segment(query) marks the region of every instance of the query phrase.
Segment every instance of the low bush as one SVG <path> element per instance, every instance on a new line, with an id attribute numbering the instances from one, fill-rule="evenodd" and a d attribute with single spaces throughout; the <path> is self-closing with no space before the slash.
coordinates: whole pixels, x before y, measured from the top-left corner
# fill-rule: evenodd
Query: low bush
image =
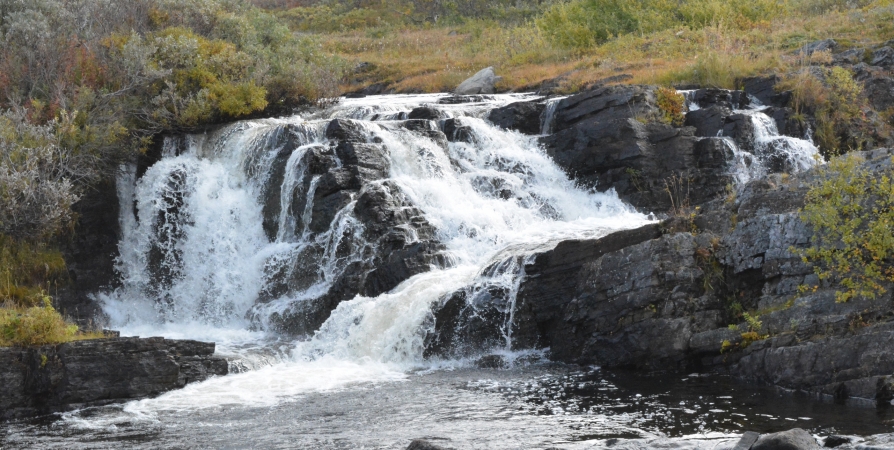
<path id="1" fill-rule="evenodd" d="M 8 306 L 0 306 L 0 347 L 19 346 L 34 346 L 56 344 L 79 340 L 103 338 L 103 333 L 99 331 L 81 332 L 77 325 L 67 322 L 49 303 L 49 298 L 45 297 L 45 303 L 39 306 L 24 307 Z"/>
<path id="2" fill-rule="evenodd" d="M 860 156 L 852 154 L 832 160 L 822 171 L 807 195 L 801 218 L 812 227 L 814 234 L 810 247 L 799 251 L 805 263 L 812 265 L 821 282 L 841 286 L 836 293 L 836 301 L 845 302 L 855 297 L 874 298 L 888 291 L 886 285 L 894 281 L 894 180 L 890 166 L 885 170 L 878 172 L 867 170 Z M 801 292 L 816 288 L 812 286 L 801 286 Z"/>

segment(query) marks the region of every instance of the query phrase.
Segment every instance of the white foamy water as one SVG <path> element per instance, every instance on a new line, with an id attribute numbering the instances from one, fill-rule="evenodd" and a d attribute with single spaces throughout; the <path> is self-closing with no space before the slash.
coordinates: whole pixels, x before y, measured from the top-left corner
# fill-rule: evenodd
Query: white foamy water
<path id="1" fill-rule="evenodd" d="M 120 269 L 123 287 L 100 296 L 113 325 L 130 335 L 214 340 L 220 354 L 239 362 L 234 367 L 248 372 L 192 385 L 153 400 L 129 403 L 125 411 L 137 415 L 161 408 L 203 408 L 233 403 L 270 404 L 306 391 L 363 383 L 398 380 L 406 372 L 428 366 L 422 355 L 425 336 L 433 330 L 433 309 L 446 295 L 476 283 L 488 266 L 551 248 L 562 240 L 600 237 L 612 231 L 644 225 L 649 220 L 620 201 L 614 193 L 594 193 L 576 187 L 539 147 L 535 138 L 496 128 L 482 119 L 491 108 L 534 97 L 522 95 L 498 95 L 485 102 L 455 105 L 437 105 L 440 95 L 379 97 L 351 100 L 315 117 L 242 122 L 208 136 L 192 136 L 181 143 L 179 154 L 169 142 L 163 158 L 137 180 L 133 168 L 126 170 L 119 181 L 123 212 Z M 351 202 L 337 214 L 325 232 L 314 233 L 307 227 L 318 178 L 311 178 L 301 156 L 327 143 L 324 130 L 331 118 L 350 118 L 361 122 L 369 139 L 387 147 L 391 168 L 389 179 L 425 216 L 445 246 L 448 265 L 411 277 L 386 294 L 343 301 L 310 340 L 289 343 L 267 330 L 269 317 L 303 302 L 313 302 L 371 244 L 365 241 Z M 427 134 L 402 129 L 395 121 L 422 104 L 434 107 L 444 118 L 457 118 L 470 132 L 473 143 L 457 142 L 444 147 Z M 304 269 L 312 281 L 260 303 L 271 277 Z M 276 238 L 268 240 L 263 228 L 262 196 L 271 189 L 281 190 Z M 524 271 L 509 263 L 508 272 L 486 275 L 491 283 L 502 283 L 514 295 Z M 284 161 L 278 158 L 281 133 L 293 133 L 300 144 Z M 276 164 L 286 164 L 280 186 L 267 186 Z M 508 353 L 511 343 L 511 321 L 504 325 L 505 347 L 495 350 Z M 296 198 L 306 199 L 303 212 L 289 212 Z"/>
<path id="2" fill-rule="evenodd" d="M 748 117 L 753 128 L 753 136 L 750 136 L 750 148 L 742 148 L 730 137 L 724 136 L 722 130 L 718 134 L 733 153 L 734 157 L 730 164 L 730 169 L 739 187 L 752 180 L 759 179 L 772 172 L 796 173 L 805 171 L 823 162 L 818 149 L 812 141 L 812 137 L 809 129 L 806 136 L 798 137 L 785 136 L 780 134 L 775 120 L 765 113 L 767 107 L 754 97 L 749 96 L 751 106 L 747 109 L 731 111 L 735 114 L 742 114 Z M 688 111 L 696 111 L 702 109 L 694 99 L 695 90 L 686 90 L 679 92 L 685 97 Z"/>

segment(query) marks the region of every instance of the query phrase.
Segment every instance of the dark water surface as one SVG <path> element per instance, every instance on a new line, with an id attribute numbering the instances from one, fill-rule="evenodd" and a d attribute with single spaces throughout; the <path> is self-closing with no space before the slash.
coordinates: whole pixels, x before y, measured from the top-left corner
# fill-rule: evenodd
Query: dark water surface
<path id="1" fill-rule="evenodd" d="M 502 370 L 465 368 L 412 373 L 403 381 L 353 384 L 333 391 L 302 393 L 272 406 L 251 407 L 234 404 L 213 407 L 132 412 L 120 405 L 86 410 L 0 426 L 1 448 L 296 448 L 319 449 L 405 449 L 411 439 L 424 438 L 445 447 L 486 449 L 607 448 L 732 448 L 742 431 L 774 432 L 799 427 L 821 437 L 832 433 L 864 436 L 892 432 L 892 410 L 834 404 L 777 390 L 749 387 L 717 375 L 696 375 L 645 377 L 623 372 L 608 372 L 551 364 L 537 364 L 526 367 Z"/>

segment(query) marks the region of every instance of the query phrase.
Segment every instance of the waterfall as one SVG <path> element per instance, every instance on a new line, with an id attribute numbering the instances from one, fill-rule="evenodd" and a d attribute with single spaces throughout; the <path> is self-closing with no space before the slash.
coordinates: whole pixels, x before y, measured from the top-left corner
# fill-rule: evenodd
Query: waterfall
<path id="1" fill-rule="evenodd" d="M 798 173 L 809 169 L 822 162 L 822 158 L 813 142 L 810 130 L 802 137 L 787 136 L 780 134 L 775 120 L 767 115 L 768 107 L 752 96 L 736 95 L 735 91 L 714 90 L 715 96 L 717 91 L 727 93 L 729 98 L 744 102 L 743 109 L 727 109 L 723 119 L 724 123 L 717 135 L 731 151 L 734 156 L 730 162 L 730 170 L 739 187 L 749 181 L 762 178 L 771 173 Z M 692 90 L 683 90 L 678 92 L 684 97 L 688 112 L 702 110 L 697 98 L 700 91 Z M 737 124 L 741 129 L 733 129 L 732 134 L 728 134 L 727 126 L 737 122 L 736 116 L 743 116 L 748 122 Z"/>

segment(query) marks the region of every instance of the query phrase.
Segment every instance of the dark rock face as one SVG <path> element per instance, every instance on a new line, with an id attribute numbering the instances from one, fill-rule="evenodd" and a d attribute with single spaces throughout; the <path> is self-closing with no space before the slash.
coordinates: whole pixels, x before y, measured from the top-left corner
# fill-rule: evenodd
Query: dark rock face
<path id="1" fill-rule="evenodd" d="M 498 127 L 533 135 L 540 134 L 541 128 L 541 118 L 545 105 L 540 101 L 533 101 L 529 102 L 519 102 L 511 103 L 501 108 L 494 109 L 487 118 Z"/>
<path id="2" fill-rule="evenodd" d="M 68 269 L 69 283 L 61 288 L 54 296 L 56 308 L 64 315 L 83 325 L 103 322 L 101 308 L 88 296 L 104 288 L 114 287 L 116 276 L 114 266 L 118 251 L 118 241 L 120 237 L 119 220 L 119 202 L 114 181 L 105 181 L 88 192 L 73 206 L 73 210 L 79 217 L 73 233 L 61 239 L 60 246 Z"/>
<path id="3" fill-rule="evenodd" d="M 707 108 L 713 106 L 721 106 L 730 109 L 743 109 L 749 106 L 750 100 L 744 91 L 731 91 L 723 89 L 698 89 L 692 93 L 688 100 L 690 104 L 694 103 L 701 108 Z"/>
<path id="4" fill-rule="evenodd" d="M 894 78 L 880 74 L 872 74 L 863 81 L 864 87 L 864 92 L 871 106 L 878 111 L 885 111 L 894 108 Z"/>
<path id="5" fill-rule="evenodd" d="M 228 371 L 227 360 L 213 356 L 215 344 L 193 341 L 177 341 L 160 338 L 113 338 L 108 339 L 73 342 L 59 345 L 24 349 L 16 348 L 0 348 L 0 418 L 5 419 L 53 412 L 155 396 L 166 391 L 182 387 L 191 382 L 201 381 L 216 375 L 226 375 Z"/>
<path id="6" fill-rule="evenodd" d="M 333 144 L 307 150 L 301 162 L 311 176 L 304 178 L 304 184 L 295 187 L 289 215 L 295 225 L 296 236 L 306 231 L 314 234 L 333 233 L 331 237 L 337 244 L 334 249 L 336 256 L 350 261 L 334 279 L 326 293 L 310 301 L 296 303 L 284 313 L 273 317 L 272 322 L 281 331 L 296 335 L 312 333 L 325 321 L 340 302 L 359 295 L 374 296 L 390 290 L 406 279 L 445 263 L 443 256 L 444 247 L 435 237 L 436 231 L 396 185 L 386 180 L 390 170 L 388 150 L 383 144 L 370 141 L 370 135 L 356 121 L 337 119 L 328 124 L 326 134 Z M 326 249 L 319 243 L 306 246 L 293 265 L 268 275 L 269 285 L 259 300 L 265 302 L 290 292 L 304 290 L 318 282 L 319 262 Z M 447 146 L 447 138 L 430 120 L 410 119 L 399 126 L 429 135 L 443 146 Z M 332 229 L 338 215 L 353 203 L 349 212 L 357 221 L 362 233 Z M 279 196 L 269 203 L 273 223 L 279 219 Z M 430 109 L 420 108 L 417 115 L 427 115 Z M 271 190 L 279 189 L 279 184 L 272 178 Z M 312 179 L 318 180 L 310 196 Z"/>
<path id="7" fill-rule="evenodd" d="M 599 87 L 566 98 L 560 101 L 556 108 L 553 126 L 553 131 L 557 132 L 571 128 L 582 122 L 605 122 L 635 118 L 646 118 L 656 114 L 657 110 L 655 99 L 654 88 L 635 85 L 620 85 Z"/>
<path id="8" fill-rule="evenodd" d="M 534 135 L 540 134 L 541 128 L 541 115 L 543 114 L 545 106 L 543 102 L 539 101 L 532 101 L 528 102 L 516 102 L 491 111 L 487 119 L 501 128 L 518 131 L 525 134 Z"/>
<path id="9" fill-rule="evenodd" d="M 797 296 L 799 285 L 817 286 L 819 279 L 794 250 L 808 246 L 813 233 L 798 216 L 812 172 L 785 178 L 777 175 L 747 184 L 734 200 L 715 200 L 703 204 L 691 223 L 677 219 L 637 229 L 614 233 L 597 240 L 563 242 L 527 261 L 517 296 L 512 332 L 513 348 L 549 347 L 554 360 L 614 368 L 635 368 L 651 370 L 713 370 L 751 381 L 822 394 L 839 399 L 857 397 L 888 405 L 894 398 L 894 357 L 889 350 L 894 344 L 894 312 L 889 294 L 878 300 L 857 299 L 836 304 L 833 286 Z M 431 352 L 445 355 L 472 342 L 500 340 L 498 334 L 487 335 L 483 322 L 506 320 L 495 307 L 483 308 L 480 304 L 499 305 L 503 293 L 490 291 L 478 301 L 471 297 L 453 295 L 436 315 L 436 335 L 429 343 Z M 867 152 L 867 168 L 889 167 L 890 151 Z M 757 311 L 760 327 L 752 330 L 737 311 Z M 749 344 L 742 340 L 748 330 L 769 337 Z M 463 312 L 477 304 L 476 315 Z M 473 324 L 467 317 L 474 317 L 483 324 Z M 466 328 L 453 325 L 465 321 Z"/>
<path id="10" fill-rule="evenodd" d="M 726 164 L 730 150 L 725 146 L 711 139 L 704 140 L 695 136 L 695 127 L 676 128 L 660 123 L 644 123 L 631 118 L 600 121 L 585 120 L 542 139 L 548 154 L 571 175 L 581 182 L 598 190 L 616 189 L 620 197 L 643 211 L 663 213 L 679 205 L 680 198 L 675 198 L 668 190 L 684 192 L 690 203 L 700 203 L 716 197 L 722 193 L 731 180 Z"/>
<path id="11" fill-rule="evenodd" d="M 788 107 L 792 99 L 792 93 L 788 91 L 782 92 L 777 92 L 775 87 L 781 80 L 780 76 L 774 75 L 764 77 L 755 77 L 743 78 L 742 83 L 743 89 L 746 93 L 755 97 L 763 104 L 769 106 Z"/>
<path id="12" fill-rule="evenodd" d="M 797 428 L 786 431 L 763 435 L 755 442 L 751 448 L 753 450 L 818 450 L 820 447 L 812 436 L 806 431 L 800 428 Z"/>

